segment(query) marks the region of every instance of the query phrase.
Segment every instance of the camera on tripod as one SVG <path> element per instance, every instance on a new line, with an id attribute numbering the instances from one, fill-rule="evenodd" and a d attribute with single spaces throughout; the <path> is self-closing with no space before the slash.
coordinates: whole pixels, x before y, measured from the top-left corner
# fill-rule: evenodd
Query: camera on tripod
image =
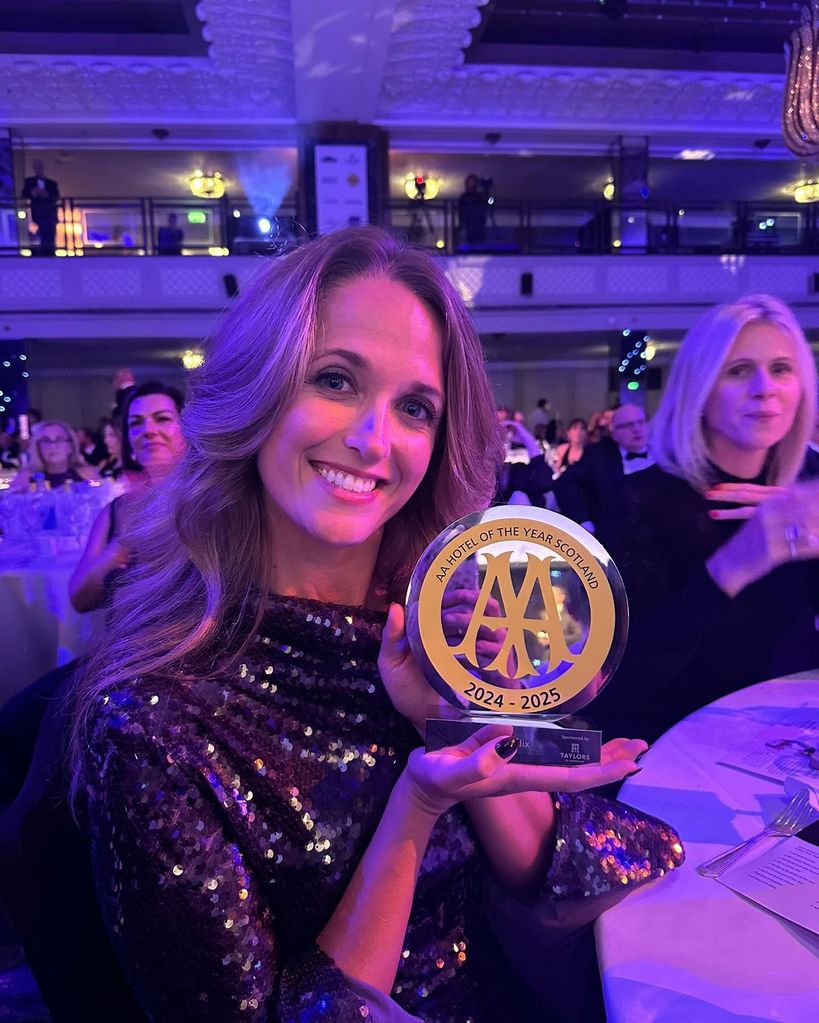
<path id="1" fill-rule="evenodd" d="M 414 201 L 421 201 L 425 199 L 426 185 L 425 177 L 419 176 L 415 176 L 415 190 Z"/>

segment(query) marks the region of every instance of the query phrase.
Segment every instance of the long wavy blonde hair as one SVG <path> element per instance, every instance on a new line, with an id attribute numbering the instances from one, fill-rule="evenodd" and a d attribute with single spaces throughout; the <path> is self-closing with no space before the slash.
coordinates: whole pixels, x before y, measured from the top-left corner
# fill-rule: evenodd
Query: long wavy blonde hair
<path id="1" fill-rule="evenodd" d="M 667 387 L 651 424 L 651 451 L 656 462 L 664 470 L 687 480 L 695 489 L 704 490 L 714 482 L 703 422 L 704 408 L 734 341 L 744 327 L 757 321 L 772 324 L 794 340 L 796 369 L 803 391 L 792 428 L 772 450 L 767 466 L 767 482 L 772 485 L 788 485 L 795 480 L 803 463 L 816 416 L 817 372 L 810 347 L 792 311 L 777 298 L 764 294 L 752 294 L 712 308 L 687 333 L 675 358 Z"/>
<path id="2" fill-rule="evenodd" d="M 204 365 L 192 376 L 182 420 L 188 447 L 179 464 L 162 485 L 147 494 L 124 543 L 135 555 L 126 582 L 116 593 L 103 646 L 91 658 L 76 691 L 71 740 L 73 797 L 78 790 L 87 731 L 104 690 L 146 675 L 161 673 L 185 683 L 214 670 L 209 651 L 228 648 L 239 657 L 257 631 L 265 607 L 257 593 L 268 591 L 273 540 L 266 523 L 264 494 L 257 468 L 257 451 L 304 382 L 314 350 L 322 302 L 329 289 L 355 278 L 384 276 L 404 285 L 433 312 L 442 332 L 446 408 L 428 469 L 413 497 L 385 526 L 374 579 L 385 599 L 402 599 L 413 566 L 427 544 L 454 519 L 489 505 L 504 452 L 479 340 L 469 314 L 439 265 L 431 256 L 373 227 L 337 231 L 269 262 L 227 310 L 206 348 Z"/>

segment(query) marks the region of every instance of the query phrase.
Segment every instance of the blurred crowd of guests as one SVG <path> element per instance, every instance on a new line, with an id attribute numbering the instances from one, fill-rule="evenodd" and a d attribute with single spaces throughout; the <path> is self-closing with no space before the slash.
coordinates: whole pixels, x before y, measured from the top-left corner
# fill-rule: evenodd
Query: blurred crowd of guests
<path id="1" fill-rule="evenodd" d="M 83 426 L 75 427 L 61 419 L 45 418 L 40 409 L 31 407 L 24 416 L 8 419 L 0 435 L 0 469 L 14 472 L 10 487 L 11 492 L 23 492 L 40 486 L 48 490 L 69 483 L 103 479 L 122 480 L 125 486 L 137 470 L 127 435 L 127 407 L 136 387 L 132 371 L 124 368 L 117 371 L 113 381 L 114 395 L 110 413 L 101 417 L 95 427 Z"/>

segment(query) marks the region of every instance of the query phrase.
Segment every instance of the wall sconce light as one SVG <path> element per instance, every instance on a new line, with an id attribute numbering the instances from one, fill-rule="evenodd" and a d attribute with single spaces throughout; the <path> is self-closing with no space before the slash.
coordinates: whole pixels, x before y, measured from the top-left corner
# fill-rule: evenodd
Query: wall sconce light
<path id="1" fill-rule="evenodd" d="M 813 181 L 804 181 L 796 185 L 793 190 L 793 196 L 795 201 L 801 204 L 814 202 L 819 200 L 819 182 Z"/>
<path id="2" fill-rule="evenodd" d="M 225 194 L 226 182 L 218 171 L 207 174 L 198 168 L 188 180 L 192 194 L 197 198 L 210 199 L 219 199 Z"/>
<path id="3" fill-rule="evenodd" d="M 182 364 L 187 371 L 192 371 L 200 367 L 204 362 L 204 355 L 199 349 L 187 350 L 182 354 Z"/>
<path id="4" fill-rule="evenodd" d="M 425 200 L 434 199 L 438 194 L 444 179 L 428 177 L 421 173 L 416 174 L 407 173 L 402 182 L 407 197 L 412 200 Z"/>

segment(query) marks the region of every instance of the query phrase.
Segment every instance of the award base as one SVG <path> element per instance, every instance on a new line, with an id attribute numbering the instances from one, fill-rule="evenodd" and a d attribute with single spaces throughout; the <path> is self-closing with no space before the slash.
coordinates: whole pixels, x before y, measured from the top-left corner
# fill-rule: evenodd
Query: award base
<path id="1" fill-rule="evenodd" d="M 499 725 L 512 728 L 513 734 L 522 741 L 513 762 L 541 766 L 578 766 L 600 762 L 602 735 L 598 729 L 564 726 L 561 719 L 515 715 L 507 715 L 476 711 L 460 711 L 453 707 L 451 713 L 445 709 L 427 718 L 425 736 L 426 752 L 432 752 L 448 746 L 457 745 L 479 729 L 487 725 Z"/>

